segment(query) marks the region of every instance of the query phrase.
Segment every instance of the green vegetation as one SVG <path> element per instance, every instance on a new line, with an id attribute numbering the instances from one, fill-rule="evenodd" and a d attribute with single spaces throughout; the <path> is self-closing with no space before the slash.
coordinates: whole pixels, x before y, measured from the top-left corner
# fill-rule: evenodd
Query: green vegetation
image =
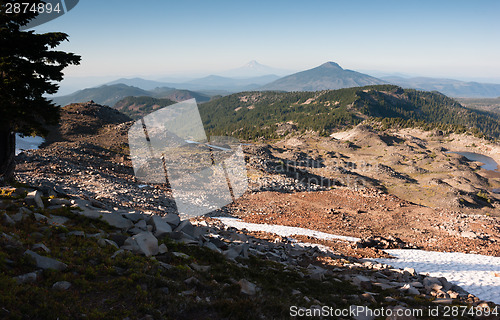
<path id="1" fill-rule="evenodd" d="M 269 139 L 277 138 L 279 126 L 287 123 L 295 125 L 298 131 L 313 130 L 325 136 L 336 130 L 355 125 L 367 119 L 371 119 L 380 124 L 381 130 L 393 127 L 420 127 L 424 129 L 438 129 L 448 132 L 470 132 L 477 135 L 484 135 L 495 138 L 500 136 L 500 122 L 495 115 L 465 108 L 454 100 L 436 92 L 426 92 L 402 88 L 391 85 L 375 85 L 371 86 L 314 92 L 244 92 L 222 97 L 200 105 L 200 113 L 206 129 L 210 135 L 228 135 L 250 140 L 262 137 Z"/>

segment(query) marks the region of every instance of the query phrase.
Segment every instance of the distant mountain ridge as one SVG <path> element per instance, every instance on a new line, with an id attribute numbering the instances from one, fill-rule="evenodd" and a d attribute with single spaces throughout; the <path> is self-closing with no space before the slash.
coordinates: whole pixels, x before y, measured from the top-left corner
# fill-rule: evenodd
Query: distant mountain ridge
<path id="1" fill-rule="evenodd" d="M 327 62 L 319 66 L 311 69 L 286 76 L 259 88 L 259 90 L 299 91 L 310 91 L 331 90 L 369 85 L 386 84 L 387 82 L 377 78 L 351 70 L 344 70 L 341 66 L 334 62 Z"/>
<path id="2" fill-rule="evenodd" d="M 434 91 L 438 91 L 448 96 L 460 98 L 495 98 L 500 97 L 500 84 L 472 82 L 469 82 L 451 79 L 445 79 L 425 77 L 404 78 L 392 76 L 393 77 L 382 77 L 382 79 L 390 83 L 406 88 L 410 88 L 419 90 Z"/>
<path id="3" fill-rule="evenodd" d="M 120 100 L 130 96 L 138 97 L 143 96 L 158 98 L 164 98 L 176 101 L 182 101 L 194 98 L 199 102 L 204 102 L 210 100 L 209 96 L 204 94 L 187 90 L 183 90 L 167 87 L 163 87 L 152 90 L 145 90 L 140 88 L 120 83 L 119 84 L 105 85 L 95 88 L 89 88 L 81 90 L 69 95 L 52 98 L 55 103 L 61 106 L 67 105 L 71 103 L 81 103 L 89 101 L 93 101 L 98 104 L 112 106 Z"/>
<path id="4" fill-rule="evenodd" d="M 144 90 L 151 90 L 160 87 L 176 88 L 179 89 L 196 91 L 219 90 L 223 90 L 231 93 L 255 89 L 267 83 L 271 82 L 280 78 L 279 76 L 272 74 L 267 74 L 249 77 L 231 77 L 211 74 L 205 77 L 190 80 L 182 82 L 166 82 L 143 79 L 144 78 L 121 78 L 105 84 L 108 85 L 123 84 L 140 88 Z"/>

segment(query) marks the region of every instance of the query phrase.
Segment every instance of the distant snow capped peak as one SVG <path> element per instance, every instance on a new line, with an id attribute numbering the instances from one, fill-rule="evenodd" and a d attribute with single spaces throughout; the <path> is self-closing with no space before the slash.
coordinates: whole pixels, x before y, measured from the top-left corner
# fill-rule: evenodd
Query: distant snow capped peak
<path id="1" fill-rule="evenodd" d="M 292 73 L 291 71 L 275 68 L 262 64 L 255 60 L 252 60 L 240 67 L 222 72 L 221 75 L 228 77 L 255 77 L 267 75 L 279 75 L 281 76 Z"/>
<path id="2" fill-rule="evenodd" d="M 252 60 L 250 61 L 242 67 L 253 68 L 270 68 L 261 64 L 255 60 Z"/>

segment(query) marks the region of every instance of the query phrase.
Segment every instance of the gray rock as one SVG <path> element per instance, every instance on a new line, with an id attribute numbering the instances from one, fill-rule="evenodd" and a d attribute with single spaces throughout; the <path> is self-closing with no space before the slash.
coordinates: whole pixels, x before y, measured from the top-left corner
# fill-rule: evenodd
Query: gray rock
<path id="1" fill-rule="evenodd" d="M 31 210 L 25 207 L 20 207 L 18 211 L 19 212 L 25 214 L 31 214 L 32 212 Z"/>
<path id="2" fill-rule="evenodd" d="M 159 250 L 158 246 L 158 242 L 157 238 L 150 232 L 146 231 L 141 233 L 140 233 L 132 237 L 135 241 L 137 244 L 139 248 L 141 253 L 147 256 L 150 256 L 158 254 Z"/>
<path id="3" fill-rule="evenodd" d="M 147 225 L 145 220 L 140 220 L 136 223 L 135 224 L 135 228 L 142 229 L 140 230 L 146 231 L 147 229 Z"/>
<path id="4" fill-rule="evenodd" d="M 193 269 L 199 272 L 207 272 L 212 268 L 209 266 L 202 266 L 197 264 L 193 262 L 189 266 Z"/>
<path id="5" fill-rule="evenodd" d="M 114 253 L 111 257 L 111 259 L 113 259 L 117 256 L 124 253 L 126 251 L 122 249 L 120 249 L 115 252 Z"/>
<path id="6" fill-rule="evenodd" d="M 16 223 L 20 222 L 27 217 L 27 214 L 25 214 L 20 211 L 18 212 L 11 217 L 13 221 L 17 222 Z"/>
<path id="7" fill-rule="evenodd" d="M 148 223 L 154 227 L 154 235 L 157 237 L 161 237 L 167 234 L 168 233 L 172 232 L 172 230 L 171 226 L 160 217 L 156 215 L 152 215 L 148 222 Z"/>
<path id="8" fill-rule="evenodd" d="M 113 241 L 108 239 L 104 239 L 102 238 L 97 241 L 98 245 L 102 247 L 107 247 L 105 246 L 109 245 L 113 246 L 118 249 L 119 248 L 117 244 Z"/>
<path id="9" fill-rule="evenodd" d="M 257 286 L 254 284 L 245 279 L 241 279 L 238 283 L 239 284 L 241 288 L 240 292 L 244 294 L 251 295 L 255 295 L 257 291 Z"/>
<path id="10" fill-rule="evenodd" d="M 59 281 L 55 283 L 54 283 L 52 287 L 52 288 L 56 290 L 60 290 L 64 291 L 69 289 L 71 287 L 71 283 L 67 281 Z"/>
<path id="11" fill-rule="evenodd" d="M 169 290 L 168 287 L 163 287 L 159 289 L 161 292 L 168 295 L 169 294 Z"/>
<path id="12" fill-rule="evenodd" d="M 238 257 L 239 256 L 239 252 L 234 248 L 231 248 L 223 252 L 224 256 L 228 259 L 234 259 Z"/>
<path id="13" fill-rule="evenodd" d="M 189 259 L 190 257 L 190 256 L 184 253 L 180 252 L 172 252 L 172 255 L 176 256 L 174 257 L 179 257 L 185 259 Z"/>
<path id="14" fill-rule="evenodd" d="M 184 280 L 184 283 L 189 284 L 187 285 L 192 284 L 198 284 L 200 282 L 197 278 L 193 276 L 194 277 L 187 278 L 189 279 Z"/>
<path id="15" fill-rule="evenodd" d="M 15 277 L 14 278 L 18 284 L 28 283 L 32 283 L 36 281 L 38 277 L 38 273 L 36 272 L 33 272 L 25 274 Z"/>
<path id="16" fill-rule="evenodd" d="M 412 295 L 416 295 L 420 294 L 419 290 L 414 287 L 410 284 L 405 284 L 401 289 L 402 291 L 406 291 L 407 293 Z"/>
<path id="17" fill-rule="evenodd" d="M 453 303 L 453 299 L 449 298 L 438 298 L 434 300 L 431 302 L 438 304 L 451 304 Z"/>
<path id="18" fill-rule="evenodd" d="M 49 253 L 52 251 L 42 243 L 37 243 L 32 246 L 32 250 L 36 250 L 40 249 L 46 251 L 44 252 Z"/>
<path id="19" fill-rule="evenodd" d="M 125 230 L 131 228 L 133 225 L 132 221 L 123 217 L 121 214 L 117 213 L 112 213 L 102 212 L 102 215 L 101 220 L 105 221 L 106 222 L 111 226 L 116 228 Z"/>
<path id="20" fill-rule="evenodd" d="M 8 214 L 4 212 L 1 217 L 2 224 L 6 225 L 7 226 L 14 225 L 15 223 L 15 222 Z"/>
<path id="21" fill-rule="evenodd" d="M 189 220 L 184 220 L 173 230 L 176 231 L 181 231 L 191 236 L 192 237 L 194 237 L 194 227 Z"/>
<path id="22" fill-rule="evenodd" d="M 130 234 L 135 235 L 140 233 L 144 231 L 148 231 L 149 231 L 146 227 L 146 230 L 140 228 L 134 227 L 130 229 L 129 228 L 127 232 Z"/>
<path id="23" fill-rule="evenodd" d="M 67 235 L 72 236 L 76 236 L 85 237 L 85 232 L 83 231 L 79 231 L 80 230 L 76 231 L 72 231 L 67 233 Z"/>
<path id="24" fill-rule="evenodd" d="M 209 241 L 208 241 L 204 243 L 203 246 L 208 248 L 214 251 L 221 253 L 221 249 L 219 249 L 216 245 Z"/>
<path id="25" fill-rule="evenodd" d="M 158 251 L 161 254 L 167 253 L 168 252 L 168 248 L 167 247 L 163 242 L 160 246 L 159 244 Z"/>
<path id="26" fill-rule="evenodd" d="M 52 225 L 60 226 L 64 226 L 70 219 L 66 217 L 54 215 L 51 215 L 48 219 L 48 223 Z"/>
<path id="27" fill-rule="evenodd" d="M 368 292 L 366 292 L 360 295 L 360 297 L 361 299 L 370 303 L 376 303 L 376 301 L 372 294 Z"/>
<path id="28" fill-rule="evenodd" d="M 26 250 L 24 254 L 29 256 L 33 258 L 35 261 L 37 267 L 43 269 L 48 269 L 63 270 L 67 268 L 67 265 L 55 259 L 43 256 L 40 255 L 30 250 Z"/>
<path id="29" fill-rule="evenodd" d="M 48 220 L 48 217 L 42 214 L 36 212 L 34 213 L 33 214 L 36 221 L 47 220 Z"/>
<path id="30" fill-rule="evenodd" d="M 180 223 L 180 219 L 178 215 L 173 213 L 170 213 L 165 216 L 161 218 L 167 223 L 170 224 L 173 228 L 177 227 Z"/>
<path id="31" fill-rule="evenodd" d="M 63 205 L 70 206 L 72 204 L 70 200 L 69 199 L 59 198 L 51 198 L 53 199 L 49 199 L 48 201 L 50 205 Z"/>
<path id="32" fill-rule="evenodd" d="M 133 213 L 128 212 L 127 213 L 123 213 L 124 218 L 128 219 L 135 223 L 139 221 L 144 219 L 144 215 L 140 213 L 132 212 Z"/>

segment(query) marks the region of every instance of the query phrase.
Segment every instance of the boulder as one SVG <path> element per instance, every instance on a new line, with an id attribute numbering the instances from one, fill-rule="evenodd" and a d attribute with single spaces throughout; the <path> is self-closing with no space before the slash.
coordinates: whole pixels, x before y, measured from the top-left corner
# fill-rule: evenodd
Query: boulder
<path id="1" fill-rule="evenodd" d="M 25 202 L 29 205 L 35 205 L 40 208 L 43 209 L 45 208 L 41 197 L 42 197 L 42 193 L 40 191 L 36 190 L 35 191 L 28 193 L 25 199 Z"/>
<path id="2" fill-rule="evenodd" d="M 194 237 L 194 227 L 189 220 L 184 220 L 173 230 L 176 231 L 181 231 L 191 236 L 192 237 Z"/>
<path id="3" fill-rule="evenodd" d="M 40 249 L 46 252 L 46 253 L 50 253 L 51 251 L 45 244 L 41 243 L 37 243 L 32 246 L 32 250 L 38 250 Z"/>
<path id="4" fill-rule="evenodd" d="M 148 222 L 148 223 L 154 227 L 154 235 L 157 237 L 161 237 L 168 233 L 172 232 L 172 227 L 160 217 L 156 215 L 152 215 Z"/>
<path id="5" fill-rule="evenodd" d="M 4 212 L 1 216 L 0 218 L 3 224 L 7 226 L 16 224 L 15 223 L 15 222 L 8 214 Z"/>
<path id="6" fill-rule="evenodd" d="M 68 218 L 63 216 L 51 215 L 49 219 L 48 217 L 48 224 L 58 226 L 65 226 L 63 225 L 71 219 Z"/>
<path id="7" fill-rule="evenodd" d="M 101 220 L 105 221 L 111 226 L 119 229 L 123 229 L 125 230 L 131 228 L 133 225 L 132 221 L 123 217 L 121 214 L 117 213 L 110 213 L 102 212 L 102 215 Z"/>
<path id="8" fill-rule="evenodd" d="M 178 215 L 173 213 L 170 213 L 168 214 L 162 218 L 163 220 L 172 226 L 172 228 L 176 228 L 180 223 L 180 219 Z"/>
<path id="9" fill-rule="evenodd" d="M 132 238 L 137 244 L 141 253 L 147 256 L 157 255 L 159 251 L 158 242 L 157 238 L 150 232 L 149 231 L 145 231 L 134 236 Z"/>
<path id="10" fill-rule="evenodd" d="M 29 256 L 34 259 L 37 267 L 43 269 L 48 269 L 63 270 L 67 268 L 67 265 L 55 259 L 43 256 L 40 255 L 30 250 L 26 250 L 24 254 Z"/>
<path id="11" fill-rule="evenodd" d="M 57 281 L 59 282 L 54 283 L 52 287 L 52 288 L 56 290 L 60 290 L 64 291 L 70 288 L 71 287 L 71 283 L 67 281 Z"/>
<path id="12" fill-rule="evenodd" d="M 28 283 L 32 283 L 36 281 L 38 276 L 38 273 L 36 272 L 31 272 L 26 274 L 25 274 L 15 277 L 14 278 L 18 284 Z"/>
<path id="13" fill-rule="evenodd" d="M 239 284 L 241 288 L 240 292 L 247 295 L 255 295 L 257 291 L 257 286 L 254 284 L 245 279 L 241 279 L 238 283 Z"/>

